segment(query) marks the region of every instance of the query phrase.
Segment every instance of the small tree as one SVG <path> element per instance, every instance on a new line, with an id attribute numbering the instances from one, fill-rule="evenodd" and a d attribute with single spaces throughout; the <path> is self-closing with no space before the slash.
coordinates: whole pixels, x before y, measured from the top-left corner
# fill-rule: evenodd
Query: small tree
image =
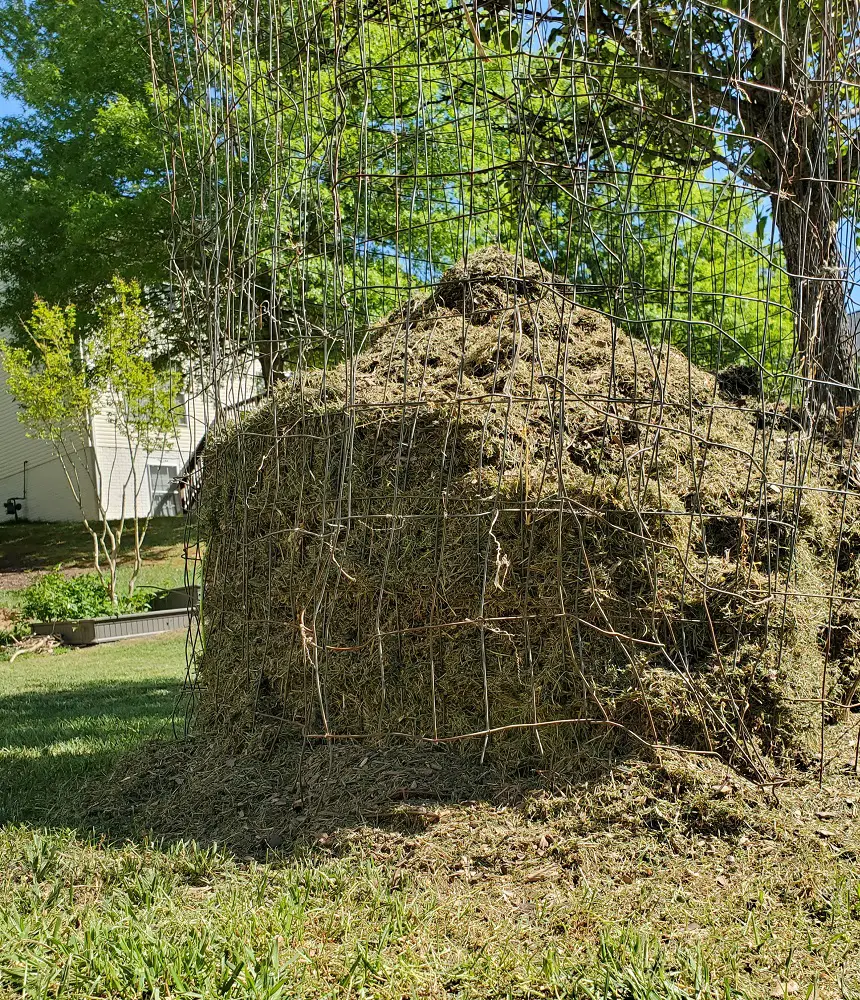
<path id="1" fill-rule="evenodd" d="M 173 401 L 171 378 L 154 364 L 149 334 L 150 318 L 142 304 L 139 284 L 114 277 L 110 290 L 98 300 L 98 322 L 84 341 L 76 336 L 76 316 L 74 306 L 53 306 L 38 298 L 27 326 L 31 350 L 0 343 L 0 355 L 7 374 L 7 386 L 20 407 L 19 418 L 30 434 L 52 444 L 93 542 L 94 566 L 107 586 L 114 605 L 117 601 L 117 567 L 123 539 L 128 529 L 133 534 L 134 560 L 128 587 L 132 593 L 142 562 L 141 550 L 150 518 L 138 516 L 138 500 L 143 483 L 137 469 L 153 453 L 163 449 L 172 426 L 171 410 Z M 121 484 L 120 517 L 109 523 L 107 505 L 114 468 L 104 473 L 89 445 L 92 416 L 102 413 L 110 420 L 127 449 L 131 467 Z"/>

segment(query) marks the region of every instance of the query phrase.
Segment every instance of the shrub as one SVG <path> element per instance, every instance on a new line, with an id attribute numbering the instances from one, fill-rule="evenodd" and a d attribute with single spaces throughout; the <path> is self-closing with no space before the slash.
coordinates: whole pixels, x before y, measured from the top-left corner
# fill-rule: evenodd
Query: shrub
<path id="1" fill-rule="evenodd" d="M 67 578 L 57 569 L 44 575 L 22 592 L 21 611 L 26 618 L 47 621 L 86 618 L 109 615 L 115 615 L 148 610 L 149 600 L 146 594 L 120 595 L 116 607 L 111 602 L 109 592 L 104 582 L 94 573 Z"/>

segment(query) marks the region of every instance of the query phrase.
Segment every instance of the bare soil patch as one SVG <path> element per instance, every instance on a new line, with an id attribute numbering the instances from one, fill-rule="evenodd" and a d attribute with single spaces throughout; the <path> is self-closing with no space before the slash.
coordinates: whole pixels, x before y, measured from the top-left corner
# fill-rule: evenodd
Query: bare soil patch
<path id="1" fill-rule="evenodd" d="M 22 590 L 34 583 L 46 571 L 32 570 L 6 570 L 0 572 L 0 590 Z M 84 567 L 64 567 L 60 571 L 65 577 L 72 577 L 84 574 L 93 570 Z"/>

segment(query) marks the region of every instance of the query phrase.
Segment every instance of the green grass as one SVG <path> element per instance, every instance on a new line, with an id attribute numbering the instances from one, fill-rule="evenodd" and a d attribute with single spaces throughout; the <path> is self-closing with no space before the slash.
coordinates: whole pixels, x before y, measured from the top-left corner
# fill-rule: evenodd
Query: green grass
<path id="1" fill-rule="evenodd" d="M 263 862 L 179 837 L 165 842 L 140 815 L 136 836 L 119 836 L 110 813 L 96 817 L 79 809 L 86 786 L 123 785 L 126 766 L 107 777 L 119 756 L 153 735 L 169 733 L 170 709 L 184 671 L 184 636 L 167 637 L 0 663 L 0 998 L 35 998 L 236 998 L 341 998 L 495 1000 L 518 997 L 623 1000 L 695 1000 L 739 997 L 859 997 L 860 893 L 856 857 L 817 838 L 752 813 L 733 837 L 716 837 L 675 821 L 668 827 L 632 823 L 633 815 L 669 814 L 671 803 L 645 803 L 619 789 L 620 822 L 601 826 L 585 814 L 600 809 L 600 798 L 558 798 L 519 807 L 474 803 L 445 807 L 436 826 L 409 833 L 360 827 L 336 830 L 317 844 L 295 845 Z M 179 827 L 187 794 L 179 784 L 170 794 Z"/>
<path id="2" fill-rule="evenodd" d="M 0 822 L 41 822 L 65 800 L 74 803 L 79 783 L 109 769 L 117 754 L 139 744 L 144 738 L 167 729 L 185 668 L 185 635 L 170 634 L 150 640 L 136 640 L 75 650 L 55 651 L 52 655 L 20 656 L 12 664 L 0 662 Z"/>
<path id="3" fill-rule="evenodd" d="M 13 590 L 8 590 L 0 589 L 0 608 L 4 608 L 14 610 L 19 608 L 21 603 L 21 590 L 17 589 Z"/>
<path id="4" fill-rule="evenodd" d="M 93 554 L 91 537 L 80 522 L 20 522 L 8 521 L 0 523 L 0 570 L 18 570 L 49 569 L 61 564 L 67 567 L 91 567 Z M 150 520 L 144 546 L 144 557 L 147 562 L 178 562 L 181 558 L 185 529 L 185 520 L 180 517 L 163 517 Z M 131 557 L 126 550 L 125 561 Z"/>

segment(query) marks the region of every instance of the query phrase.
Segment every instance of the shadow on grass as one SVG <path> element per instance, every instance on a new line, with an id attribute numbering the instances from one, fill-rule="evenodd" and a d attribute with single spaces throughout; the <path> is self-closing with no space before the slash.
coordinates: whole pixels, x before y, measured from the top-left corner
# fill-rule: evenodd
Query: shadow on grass
<path id="1" fill-rule="evenodd" d="M 244 856 L 314 840 L 336 829 L 369 823 L 390 829 L 418 829 L 435 821 L 434 804 L 504 799 L 510 803 L 514 789 L 493 768 L 425 744 L 370 748 L 354 742 L 330 746 L 307 743 L 276 730 L 235 756 L 227 742 L 177 739 L 173 723 L 181 682 L 158 677 L 145 681 L 84 683 L 78 686 L 0 696 L 0 823 L 69 829 L 119 842 L 154 836 L 167 842 L 193 840 L 202 844 L 217 843 Z"/>
<path id="2" fill-rule="evenodd" d="M 357 741 L 307 742 L 276 727 L 260 729 L 240 753 L 227 739 L 178 739 L 172 723 L 182 682 L 159 676 L 144 681 L 84 683 L 78 686 L 0 696 L 0 823 L 74 830 L 115 843 L 155 838 L 167 842 L 194 841 L 202 845 L 216 843 L 242 857 L 265 857 L 272 848 L 281 853 L 303 844 L 326 845 L 335 833 L 366 825 L 413 835 L 439 822 L 442 806 L 488 804 L 509 807 L 519 805 L 532 790 L 554 786 L 555 779 L 524 764 L 513 773 L 481 760 L 479 749 L 470 756 L 439 745 L 403 740 L 394 745 L 372 746 Z M 579 759 L 575 783 L 598 780 L 620 757 L 605 747 L 601 754 Z"/>
<path id="3" fill-rule="evenodd" d="M 156 734 L 172 735 L 172 710 L 182 684 L 156 676 L 150 681 L 87 683 L 65 689 L 18 693 L 0 697 L 0 823 L 14 822 L 77 827 L 82 819 L 83 791 L 109 774 L 120 756 Z"/>
<path id="4" fill-rule="evenodd" d="M 118 842 L 152 835 L 170 841 L 193 839 L 200 843 L 218 842 L 242 853 L 265 853 L 269 847 L 319 834 L 339 824 L 372 821 L 397 827 L 404 819 L 389 808 L 416 796 L 436 800 L 466 800 L 489 794 L 488 769 L 481 766 L 479 773 L 443 762 L 446 755 L 425 747 L 365 751 L 358 745 L 322 747 L 293 739 L 262 741 L 250 753 L 234 756 L 227 746 L 200 740 L 177 740 L 173 724 L 182 684 L 161 675 L 148 680 L 91 682 L 0 696 L 0 822 L 76 830 Z"/>
<path id="5" fill-rule="evenodd" d="M 242 858 L 294 853 L 307 847 L 329 851 L 353 830 L 370 827 L 411 838 L 443 821 L 448 806 L 461 806 L 459 836 L 469 837 L 469 810 L 481 806 L 534 810 L 546 792 L 552 798 L 573 789 L 573 806 L 582 790 L 596 787 L 620 765 L 625 778 L 592 801 L 588 829 L 630 824 L 628 788 L 637 787 L 642 801 L 666 798 L 666 813 L 645 814 L 642 823 L 651 833 L 669 828 L 704 835 L 739 836 L 747 820 L 744 810 L 722 802 L 702 803 L 702 789 L 713 786 L 715 774 L 707 770 L 695 776 L 644 758 L 619 741 L 562 760 L 563 770 L 555 770 L 548 761 L 523 760 L 513 769 L 482 757 L 479 746 L 472 754 L 412 739 L 380 746 L 352 740 L 307 741 L 276 726 L 260 727 L 240 748 L 226 737 L 179 738 L 172 723 L 182 683 L 160 676 L 147 681 L 88 683 L 75 687 L 0 697 L 0 822 L 72 830 L 113 843 L 146 842 L 216 844 Z"/>
<path id="6" fill-rule="evenodd" d="M 59 564 L 69 567 L 91 568 L 93 556 L 92 539 L 82 524 L 75 522 L 0 522 L 0 571 L 17 571 L 49 569 Z M 144 547 L 144 558 L 148 561 L 176 558 L 184 542 L 185 530 L 185 519 L 180 517 L 161 517 L 150 520 Z"/>

